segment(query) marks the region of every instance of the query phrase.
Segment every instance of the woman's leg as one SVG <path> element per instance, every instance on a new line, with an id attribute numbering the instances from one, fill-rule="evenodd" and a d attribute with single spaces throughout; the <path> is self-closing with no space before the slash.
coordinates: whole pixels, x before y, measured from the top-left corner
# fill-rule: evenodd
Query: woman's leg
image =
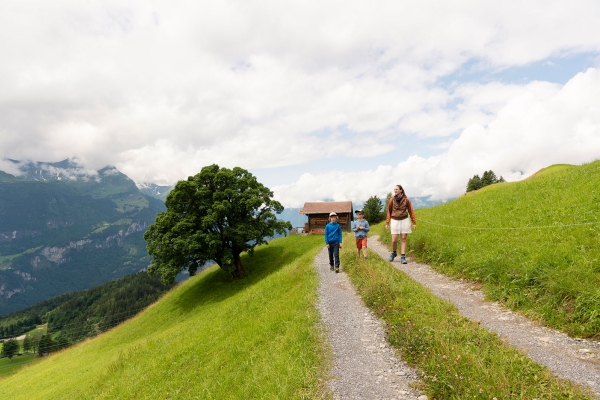
<path id="1" fill-rule="evenodd" d="M 400 235 L 396 234 L 392 234 L 392 248 L 393 252 L 395 252 L 397 251 L 398 237 Z"/>
<path id="2" fill-rule="evenodd" d="M 401 237 L 401 254 L 405 254 L 406 249 L 407 235 L 408 234 L 402 234 Z"/>

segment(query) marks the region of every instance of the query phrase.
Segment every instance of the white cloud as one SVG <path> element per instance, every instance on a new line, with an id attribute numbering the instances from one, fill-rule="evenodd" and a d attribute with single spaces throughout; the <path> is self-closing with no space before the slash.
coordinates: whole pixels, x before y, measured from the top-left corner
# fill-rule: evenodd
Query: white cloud
<path id="1" fill-rule="evenodd" d="M 539 81 L 525 85 L 463 82 L 441 85 L 439 79 L 459 71 L 463 62 L 474 61 L 472 68 L 495 70 L 583 52 L 600 52 L 600 4 L 596 1 L 529 1 L 484 2 L 462 1 L 378 2 L 340 1 L 270 2 L 234 1 L 205 2 L 89 1 L 61 0 L 52 2 L 8 0 L 0 16 L 0 88 L 0 158 L 56 161 L 75 156 L 90 169 L 112 164 L 135 180 L 171 184 L 214 162 L 226 167 L 269 168 L 316 162 L 331 157 L 374 157 L 397 149 L 400 140 L 438 138 L 448 146 L 448 152 L 429 159 L 416 155 L 392 168 L 392 175 L 414 179 L 415 193 L 454 194 L 465 177 L 492 167 L 490 161 L 511 176 L 561 156 L 580 161 L 593 146 L 577 152 L 574 144 L 560 145 L 561 150 L 538 143 L 543 132 L 554 145 L 560 144 L 549 131 L 576 130 L 574 142 L 595 140 L 597 118 L 573 107 L 597 95 L 577 79 L 593 80 L 594 70 L 572 80 L 564 87 Z M 354 195 L 358 189 L 343 189 L 357 182 L 373 192 L 394 184 L 392 177 L 378 176 L 388 170 L 369 163 L 363 172 L 308 175 L 285 188 L 332 198 Z M 508 147 L 508 138 L 521 144 L 528 155 Z M 320 178 L 332 180 L 330 193 Z"/>
<path id="2" fill-rule="evenodd" d="M 533 82 L 520 88 L 514 87 L 503 88 L 495 84 L 490 87 L 481 87 L 480 91 L 492 90 L 511 94 L 486 125 L 476 124 L 465 128 L 444 154 L 426 159 L 415 155 L 395 166 L 381 166 L 377 169 L 350 174 L 338 172 L 304 176 L 296 183 L 274 188 L 275 195 L 283 204 L 299 207 L 305 201 L 325 199 L 363 201 L 374 194 L 383 197 L 397 184 L 402 184 L 409 196 L 431 196 L 436 199 L 447 199 L 464 193 L 468 179 L 487 170 L 492 170 L 509 181 L 520 180 L 547 166 L 558 163 L 578 164 L 600 159 L 600 69 L 590 69 L 584 73 L 580 73 L 563 86 L 540 82 Z"/>
<path id="3" fill-rule="evenodd" d="M 19 169 L 19 165 L 10 161 L 6 159 L 0 159 L 0 171 L 3 171 L 9 174 L 16 176 L 20 176 L 22 173 Z"/>

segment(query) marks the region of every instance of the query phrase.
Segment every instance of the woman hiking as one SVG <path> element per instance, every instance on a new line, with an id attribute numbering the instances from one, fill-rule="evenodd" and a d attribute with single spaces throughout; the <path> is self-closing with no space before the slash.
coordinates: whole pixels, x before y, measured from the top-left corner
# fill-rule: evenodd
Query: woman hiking
<path id="1" fill-rule="evenodd" d="M 388 260 L 392 262 L 397 255 L 397 250 L 398 236 L 401 235 L 401 264 L 407 264 L 405 253 L 407 234 L 412 232 L 411 227 L 416 230 L 416 217 L 410 200 L 406 195 L 401 185 L 394 186 L 394 196 L 391 197 L 387 207 L 388 209 L 385 227 L 387 230 L 390 226 L 392 239 L 392 252 Z"/>

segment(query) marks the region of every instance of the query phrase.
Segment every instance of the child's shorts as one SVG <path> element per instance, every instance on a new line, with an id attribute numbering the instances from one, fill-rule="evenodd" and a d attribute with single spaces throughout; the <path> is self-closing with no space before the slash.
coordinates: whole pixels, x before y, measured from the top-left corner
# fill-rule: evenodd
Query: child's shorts
<path id="1" fill-rule="evenodd" d="M 403 220 L 397 220 L 391 219 L 391 223 L 390 226 L 391 230 L 391 234 L 407 234 L 412 233 L 411 226 L 411 222 L 412 222 L 410 218 L 407 218 Z"/>
<path id="2" fill-rule="evenodd" d="M 367 248 L 367 237 L 363 237 L 365 238 L 356 238 L 356 247 L 359 249 L 364 248 L 362 247 Z"/>

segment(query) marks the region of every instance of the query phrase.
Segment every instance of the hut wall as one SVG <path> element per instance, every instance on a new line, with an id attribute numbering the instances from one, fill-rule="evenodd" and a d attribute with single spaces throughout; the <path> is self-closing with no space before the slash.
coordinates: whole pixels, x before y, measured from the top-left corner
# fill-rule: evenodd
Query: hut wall
<path id="1" fill-rule="evenodd" d="M 325 227 L 329 221 L 329 214 L 313 214 L 308 216 L 309 221 L 308 224 L 308 232 L 315 233 L 323 233 Z M 348 232 L 351 230 L 351 221 L 349 213 L 338 213 L 338 221 L 343 231 Z"/>

